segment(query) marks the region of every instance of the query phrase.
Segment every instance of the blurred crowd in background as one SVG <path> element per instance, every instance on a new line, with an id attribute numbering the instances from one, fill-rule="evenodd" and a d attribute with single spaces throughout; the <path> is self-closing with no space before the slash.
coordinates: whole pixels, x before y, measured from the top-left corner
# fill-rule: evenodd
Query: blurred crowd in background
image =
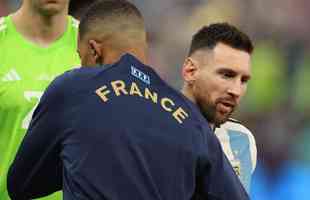
<path id="1" fill-rule="evenodd" d="M 310 0 L 258 0 L 254 1 L 244 0 L 131 0 L 141 9 L 146 21 L 149 35 L 150 47 L 150 59 L 151 63 L 166 81 L 179 90 L 181 85 L 180 71 L 184 60 L 187 54 L 192 34 L 204 25 L 216 22 L 226 21 L 235 25 L 250 35 L 255 44 L 255 50 L 252 62 L 252 69 L 253 77 L 249 84 L 247 94 L 234 117 L 242 121 L 253 133 L 256 139 L 258 152 L 258 165 L 252 182 L 251 195 L 253 200 L 309 200 L 310 196 L 310 51 Z M 17 9 L 21 0 L 0 0 L 0 17 Z M 71 0 L 70 11 L 78 19 L 82 12 L 81 7 L 89 4 L 92 0 Z"/>

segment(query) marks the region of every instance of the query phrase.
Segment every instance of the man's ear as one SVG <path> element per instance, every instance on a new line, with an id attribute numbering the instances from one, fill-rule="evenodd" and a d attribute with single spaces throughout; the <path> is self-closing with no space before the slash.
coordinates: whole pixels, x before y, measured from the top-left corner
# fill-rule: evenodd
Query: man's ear
<path id="1" fill-rule="evenodd" d="M 92 54 L 93 58 L 97 64 L 102 64 L 102 44 L 99 42 L 95 40 L 89 40 L 89 45 L 91 52 L 91 56 Z"/>
<path id="2" fill-rule="evenodd" d="M 184 81 L 188 83 L 192 83 L 196 80 L 198 72 L 198 62 L 192 58 L 191 57 L 187 57 L 185 61 L 182 68 L 182 74 Z"/>

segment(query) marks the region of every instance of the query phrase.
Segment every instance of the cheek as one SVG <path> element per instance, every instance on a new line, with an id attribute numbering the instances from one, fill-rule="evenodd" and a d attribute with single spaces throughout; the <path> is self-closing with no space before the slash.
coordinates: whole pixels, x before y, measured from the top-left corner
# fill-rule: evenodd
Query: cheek
<path id="1" fill-rule="evenodd" d="M 212 84 L 209 84 L 209 83 L 202 80 L 201 80 L 197 82 L 195 89 L 195 95 L 198 99 L 204 103 L 207 103 L 214 102 L 214 95 L 212 91 L 214 90 Z"/>
<path id="2" fill-rule="evenodd" d="M 224 90 L 230 86 L 232 84 L 233 84 L 232 80 L 223 78 L 223 77 L 218 76 L 215 78 L 214 85 L 215 85 L 219 88 L 218 89 Z"/>
<path id="3" fill-rule="evenodd" d="M 69 5 L 70 0 L 63 0 L 62 3 L 63 6 L 65 6 Z"/>
<path id="4" fill-rule="evenodd" d="M 206 94 L 208 94 L 209 98 L 213 101 L 214 101 L 219 97 L 220 97 L 223 92 L 224 94 L 225 88 L 225 83 L 223 82 L 219 82 L 221 81 L 215 78 L 210 78 L 210 80 L 204 82 L 202 89 L 203 89 Z"/>
<path id="5" fill-rule="evenodd" d="M 241 97 L 243 97 L 246 93 L 247 89 L 247 85 L 245 85 L 242 89 Z"/>

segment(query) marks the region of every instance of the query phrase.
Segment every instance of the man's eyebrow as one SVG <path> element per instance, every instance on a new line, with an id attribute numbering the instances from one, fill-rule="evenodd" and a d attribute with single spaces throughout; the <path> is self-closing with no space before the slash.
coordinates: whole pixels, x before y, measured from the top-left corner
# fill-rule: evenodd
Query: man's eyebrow
<path id="1" fill-rule="evenodd" d="M 222 73 L 229 73 L 233 75 L 237 75 L 238 73 L 238 72 L 230 68 L 226 67 L 222 67 L 218 69 L 217 68 L 217 72 Z M 242 78 L 248 80 L 252 79 L 251 78 L 251 75 L 249 74 L 246 74 L 242 75 Z"/>

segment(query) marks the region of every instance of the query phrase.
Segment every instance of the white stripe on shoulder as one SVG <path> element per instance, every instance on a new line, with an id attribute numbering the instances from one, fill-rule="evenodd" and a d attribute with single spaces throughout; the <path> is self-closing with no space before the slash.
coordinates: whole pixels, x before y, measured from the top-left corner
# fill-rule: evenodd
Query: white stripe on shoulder
<path id="1" fill-rule="evenodd" d="M 251 155 L 252 163 L 253 164 L 252 167 L 252 173 L 253 173 L 256 167 L 257 161 L 257 148 L 255 139 L 254 135 L 250 132 L 252 134 L 249 134 L 249 138 Z"/>
<path id="2" fill-rule="evenodd" d="M 4 25 L 5 21 L 5 18 L 4 17 L 0 17 L 0 25 Z"/>
<path id="3" fill-rule="evenodd" d="M 252 164 L 253 162 L 252 172 L 255 170 L 257 161 L 257 149 L 256 145 L 255 138 L 250 130 L 240 123 L 238 122 L 230 121 L 228 121 L 222 125 L 221 128 L 223 128 L 231 130 L 237 131 L 248 136 L 249 140 L 250 149 Z"/>
<path id="4" fill-rule="evenodd" d="M 5 19 L 6 18 L 2 17 L 0 19 L 0 31 L 2 31 L 6 29 L 7 27 L 6 22 L 5 24 Z"/>
<path id="5" fill-rule="evenodd" d="M 227 129 L 226 129 L 222 126 L 220 127 L 215 129 L 215 134 L 218 138 L 222 147 L 223 150 L 225 154 L 230 161 L 234 160 L 234 155 L 231 148 L 230 141 Z"/>
<path id="6" fill-rule="evenodd" d="M 221 127 L 232 130 L 238 131 L 247 135 L 252 135 L 252 132 L 251 134 L 250 130 L 240 123 L 239 122 L 227 121 L 227 122 L 221 125 Z"/>
<path id="7" fill-rule="evenodd" d="M 72 17 L 72 25 L 76 28 L 80 27 L 79 26 L 79 24 L 80 22 L 76 19 Z"/>

